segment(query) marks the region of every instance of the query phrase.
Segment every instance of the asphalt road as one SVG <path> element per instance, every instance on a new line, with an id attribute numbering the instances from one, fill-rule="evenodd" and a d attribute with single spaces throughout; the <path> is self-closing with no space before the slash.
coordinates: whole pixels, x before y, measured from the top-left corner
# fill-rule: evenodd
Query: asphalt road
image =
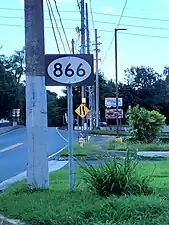
<path id="1" fill-rule="evenodd" d="M 0 182 L 1 182 L 20 173 L 25 171 L 26 170 L 27 160 L 27 145 L 26 128 L 22 128 L 15 130 L 8 133 L 0 136 Z M 64 148 L 67 144 L 66 140 L 63 138 L 67 139 L 68 132 L 63 130 L 59 131 L 61 135 L 56 131 L 56 128 L 48 128 L 48 138 L 47 136 L 48 144 L 48 156 L 49 156 L 57 152 L 62 148 Z M 77 139 L 77 133 L 74 133 L 74 143 Z"/>

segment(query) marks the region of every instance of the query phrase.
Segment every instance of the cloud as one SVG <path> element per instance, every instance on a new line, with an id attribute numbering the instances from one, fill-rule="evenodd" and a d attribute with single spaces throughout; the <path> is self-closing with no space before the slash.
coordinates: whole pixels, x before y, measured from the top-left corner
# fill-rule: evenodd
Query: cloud
<path id="1" fill-rule="evenodd" d="M 112 10 L 114 9 L 110 7 L 106 7 L 102 9 L 102 12 L 108 14 L 112 14 L 114 10 Z"/>

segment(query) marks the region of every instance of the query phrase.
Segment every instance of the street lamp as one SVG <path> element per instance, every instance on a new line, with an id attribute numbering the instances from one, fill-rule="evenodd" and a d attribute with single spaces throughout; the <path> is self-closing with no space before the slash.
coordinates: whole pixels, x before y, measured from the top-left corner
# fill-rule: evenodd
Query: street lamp
<path id="1" fill-rule="evenodd" d="M 118 70 L 117 55 L 117 32 L 119 31 L 126 30 L 128 29 L 117 29 L 116 27 L 115 32 L 115 70 L 116 86 L 116 121 L 117 135 L 118 137 L 119 129 L 119 124 L 118 113 L 119 115 L 118 111 L 118 107 L 119 109 L 118 104 Z"/>

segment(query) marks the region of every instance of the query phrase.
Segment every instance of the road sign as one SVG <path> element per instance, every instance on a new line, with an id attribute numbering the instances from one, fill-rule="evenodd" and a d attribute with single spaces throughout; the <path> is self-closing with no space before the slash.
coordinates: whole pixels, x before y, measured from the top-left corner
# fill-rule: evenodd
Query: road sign
<path id="1" fill-rule="evenodd" d="M 14 116 L 12 117 L 19 117 L 20 115 L 20 109 L 13 109 L 12 115 Z"/>
<path id="2" fill-rule="evenodd" d="M 83 104 L 81 104 L 75 111 L 82 119 L 88 114 L 90 110 Z"/>
<path id="3" fill-rule="evenodd" d="M 74 55 L 68 54 L 62 54 L 58 55 L 54 54 L 48 54 L 46 55 L 45 56 L 45 65 L 46 69 L 45 73 L 46 77 L 46 86 L 68 86 L 66 85 L 79 86 L 88 85 L 94 83 L 93 62 L 93 55 L 91 54 L 78 54 Z"/>
<path id="4" fill-rule="evenodd" d="M 105 106 L 108 107 L 116 107 L 116 98 L 105 98 Z M 122 98 L 118 98 L 118 106 L 121 107 L 122 107 L 123 100 L 122 99 Z"/>
<path id="5" fill-rule="evenodd" d="M 115 109 L 106 109 L 105 112 L 105 116 L 106 120 L 111 119 L 116 119 L 116 114 L 117 110 Z M 118 109 L 118 118 L 121 119 L 123 118 L 123 110 L 122 109 Z"/>

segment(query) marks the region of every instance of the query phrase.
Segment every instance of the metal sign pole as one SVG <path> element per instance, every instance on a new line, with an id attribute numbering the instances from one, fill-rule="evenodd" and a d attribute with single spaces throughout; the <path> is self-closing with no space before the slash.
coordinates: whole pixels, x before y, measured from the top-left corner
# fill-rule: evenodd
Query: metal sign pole
<path id="1" fill-rule="evenodd" d="M 74 184 L 74 166 L 73 149 L 73 108 L 72 91 L 72 86 L 70 85 L 68 85 L 67 91 L 68 107 L 68 152 L 69 168 L 69 191 L 72 192 Z"/>
<path id="2" fill-rule="evenodd" d="M 71 192 L 73 189 L 75 181 L 74 167 L 73 148 L 73 110 L 72 87 L 75 86 L 85 86 L 94 84 L 93 61 L 93 55 L 87 54 L 46 54 L 45 57 L 45 67 L 46 73 L 45 71 L 46 78 L 45 82 L 46 86 L 67 86 L 67 92 L 68 114 L 68 152 L 69 158 L 68 156 L 69 162 L 69 191 Z M 76 110 L 76 112 L 82 119 L 88 114 L 90 110 L 82 103 Z"/>

